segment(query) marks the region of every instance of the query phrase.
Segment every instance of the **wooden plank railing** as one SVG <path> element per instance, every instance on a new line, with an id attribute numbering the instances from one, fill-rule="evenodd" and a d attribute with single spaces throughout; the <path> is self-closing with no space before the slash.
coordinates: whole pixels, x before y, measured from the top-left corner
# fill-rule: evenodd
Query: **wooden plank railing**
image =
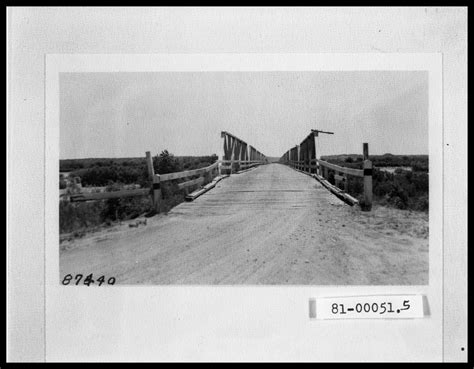
<path id="1" fill-rule="evenodd" d="M 187 193 L 187 189 L 192 186 L 201 185 L 205 182 L 210 182 L 220 174 L 220 162 L 218 161 L 207 167 L 179 172 L 169 173 L 160 175 L 154 173 L 153 162 L 150 152 L 146 152 L 146 157 L 147 167 L 149 176 L 152 182 L 152 188 L 147 188 L 128 190 L 122 190 L 110 192 L 84 193 L 78 193 L 69 195 L 70 201 L 74 202 L 93 201 L 120 198 L 151 195 L 156 212 L 159 211 L 159 205 L 162 199 L 161 184 L 179 179 L 200 176 L 177 184 L 178 189 L 183 190 Z"/>
<path id="2" fill-rule="evenodd" d="M 336 174 L 340 174 L 342 176 L 346 177 L 346 175 L 348 175 L 358 177 L 363 177 L 364 175 L 364 171 L 360 169 L 357 169 L 339 166 L 322 160 L 317 160 L 319 167 L 322 167 L 334 170 Z"/>
<path id="3" fill-rule="evenodd" d="M 320 159 L 316 159 L 315 155 L 315 145 L 311 150 L 313 137 L 308 136 L 302 144 L 296 146 L 289 150 L 280 158 L 280 162 L 285 164 L 299 171 L 313 175 L 317 178 L 327 182 L 330 170 L 334 172 L 335 187 L 339 188 L 342 182 L 346 194 L 348 191 L 349 176 L 363 178 L 364 196 L 364 200 L 360 205 L 362 210 L 369 211 L 372 207 L 372 163 L 369 159 L 368 154 L 368 143 L 363 143 L 363 169 L 358 169 L 339 166 Z M 304 160 L 299 160 L 302 156 Z"/>
<path id="4" fill-rule="evenodd" d="M 200 185 L 204 182 L 204 178 L 202 177 L 198 177 L 198 178 L 181 183 L 178 184 L 178 188 L 181 189 L 182 189 L 199 184 Z"/>
<path id="5" fill-rule="evenodd" d="M 178 188 L 185 191 L 187 196 L 187 190 L 189 186 L 201 185 L 205 182 L 209 183 L 220 174 L 220 164 L 219 160 L 207 167 L 186 171 L 163 174 L 155 174 L 151 157 L 150 152 L 146 152 L 146 157 L 148 169 L 148 174 L 152 181 L 152 197 L 155 210 L 159 212 L 160 205 L 162 197 L 161 185 L 167 182 L 188 177 L 199 176 L 198 178 L 193 179 L 177 184 Z"/>
<path id="6" fill-rule="evenodd" d="M 189 187 L 211 182 L 215 178 L 221 174 L 221 169 L 228 170 L 230 174 L 233 171 L 244 170 L 259 165 L 268 163 L 267 158 L 257 150 L 243 141 L 232 135 L 227 132 L 222 132 L 222 137 L 224 137 L 224 149 L 225 153 L 224 160 L 219 160 L 212 164 L 204 168 L 164 174 L 155 174 L 152 159 L 150 152 L 146 152 L 146 160 L 149 177 L 152 183 L 152 187 L 143 189 L 123 190 L 111 192 L 85 193 L 77 193 L 69 196 L 70 201 L 76 202 L 101 200 L 127 197 L 151 195 L 155 209 L 159 212 L 159 206 L 162 199 L 162 194 L 161 187 L 163 183 L 181 179 L 189 179 L 185 181 L 177 184 L 178 189 L 183 190 L 187 193 Z"/>
<path id="7" fill-rule="evenodd" d="M 78 202 L 100 200 L 118 198 L 140 196 L 150 195 L 150 189 L 134 189 L 132 190 L 123 190 L 111 192 L 84 193 L 74 194 L 69 196 L 71 202 Z"/>
<path id="8" fill-rule="evenodd" d="M 250 167 L 261 164 L 267 164 L 268 160 L 265 155 L 260 152 L 255 148 L 239 138 L 225 131 L 221 131 L 221 136 L 223 139 L 223 150 L 224 154 L 221 163 L 222 164 L 221 168 L 225 174 L 231 174 Z"/>
<path id="9" fill-rule="evenodd" d="M 229 169 L 235 168 L 236 163 L 237 164 L 237 168 L 238 170 L 242 170 L 257 166 L 258 165 L 266 164 L 266 161 L 262 160 L 220 160 L 219 163 L 221 163 L 220 169 Z"/>
<path id="10" fill-rule="evenodd" d="M 216 162 L 208 167 L 191 170 L 179 172 L 176 172 L 165 174 L 160 175 L 160 179 L 162 183 L 163 182 L 176 179 L 198 175 L 202 175 L 213 170 L 217 169 L 218 165 L 218 162 Z"/>

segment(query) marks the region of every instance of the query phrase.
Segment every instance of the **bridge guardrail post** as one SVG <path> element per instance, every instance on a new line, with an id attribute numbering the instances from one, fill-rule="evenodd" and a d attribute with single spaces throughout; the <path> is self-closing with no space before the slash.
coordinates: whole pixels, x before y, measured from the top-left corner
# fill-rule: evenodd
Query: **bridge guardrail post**
<path id="1" fill-rule="evenodd" d="M 370 211 L 372 207 L 372 200 L 373 195 L 372 190 L 372 162 L 369 160 L 365 160 L 363 164 L 364 176 L 364 203 L 362 207 L 362 210 L 366 211 Z"/>
<path id="2" fill-rule="evenodd" d="M 212 181 L 212 174 L 213 170 L 210 171 L 203 174 L 204 182 L 204 184 L 206 184 Z"/>
<path id="3" fill-rule="evenodd" d="M 362 207 L 360 208 L 364 211 L 370 211 L 372 208 L 373 192 L 372 185 L 373 187 L 372 178 L 372 174 L 373 168 L 372 163 L 369 159 L 368 148 L 368 143 L 363 143 L 363 156 L 364 160 L 363 164 L 364 180 L 363 178 L 364 188 L 364 202 Z"/>
<path id="4" fill-rule="evenodd" d="M 154 173 L 153 161 L 151 155 L 149 151 L 147 151 L 146 154 L 146 159 L 148 171 L 149 178 L 151 179 L 152 183 L 152 189 L 151 191 L 153 204 L 154 208 L 157 213 L 159 212 L 159 207 L 162 195 L 161 190 L 160 175 Z"/>
<path id="5" fill-rule="evenodd" d="M 155 173 L 153 180 L 153 201 L 154 209 L 155 209 L 158 214 L 159 212 L 159 208 L 162 196 L 160 179 L 160 175 L 156 174 Z"/>
<path id="6" fill-rule="evenodd" d="M 150 180 L 153 180 L 154 175 L 154 171 L 153 162 L 150 151 L 147 151 L 146 154 L 146 159 L 148 174 Z"/>
<path id="7" fill-rule="evenodd" d="M 335 171 L 334 179 L 335 181 L 335 186 L 339 188 L 340 188 L 340 184 L 342 180 L 342 179 L 338 171 Z"/>

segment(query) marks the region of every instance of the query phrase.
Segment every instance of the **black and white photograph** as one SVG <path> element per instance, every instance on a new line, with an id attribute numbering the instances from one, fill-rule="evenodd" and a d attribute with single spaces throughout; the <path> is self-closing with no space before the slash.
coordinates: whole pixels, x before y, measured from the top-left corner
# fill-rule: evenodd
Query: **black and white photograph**
<path id="1" fill-rule="evenodd" d="M 424 71 L 324 72 L 64 73 L 60 73 L 60 146 L 59 179 L 60 281 L 64 286 L 92 283 L 98 279 L 115 284 L 300 285 L 428 285 L 429 240 L 428 73 Z"/>
<path id="2" fill-rule="evenodd" d="M 467 294 L 467 7 L 7 7 L 7 355 L 6 363 L 58 362 L 468 362 Z"/>

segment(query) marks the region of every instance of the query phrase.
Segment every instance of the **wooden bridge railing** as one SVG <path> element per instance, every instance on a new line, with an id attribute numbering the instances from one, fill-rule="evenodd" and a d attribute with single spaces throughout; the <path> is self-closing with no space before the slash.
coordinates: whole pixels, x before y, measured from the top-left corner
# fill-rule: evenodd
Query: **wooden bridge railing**
<path id="1" fill-rule="evenodd" d="M 249 145 L 244 141 L 225 131 L 221 131 L 221 136 L 224 140 L 224 155 L 221 161 L 221 172 L 228 174 L 234 173 L 240 170 L 259 165 L 268 163 L 266 156 L 250 145 Z"/>
<path id="2" fill-rule="evenodd" d="M 153 162 L 150 152 L 146 152 L 146 159 L 149 177 L 152 182 L 152 188 L 145 188 L 129 190 L 123 190 L 111 192 L 89 193 L 79 193 L 68 196 L 72 202 L 92 201 L 119 198 L 151 195 L 155 210 L 158 211 L 162 197 L 161 185 L 166 182 L 185 178 L 198 176 L 197 178 L 191 179 L 177 184 L 178 189 L 187 191 L 187 188 L 197 185 L 201 185 L 205 182 L 209 183 L 220 174 L 219 169 L 220 162 L 217 161 L 208 167 L 179 172 L 169 173 L 160 175 L 154 173 Z"/>
<path id="3" fill-rule="evenodd" d="M 195 176 L 199 176 L 199 177 L 177 184 L 179 190 L 183 189 L 187 192 L 187 187 L 198 185 L 202 185 L 205 181 L 209 184 L 220 174 L 219 161 L 217 161 L 208 167 L 185 171 L 163 174 L 155 174 L 152 159 L 149 151 L 146 155 L 149 176 L 152 180 L 152 194 L 153 204 L 156 211 L 159 212 L 160 204 L 162 197 L 161 185 L 166 182 L 178 179 L 186 178 Z"/>
<path id="4" fill-rule="evenodd" d="M 143 189 L 123 190 L 111 192 L 87 193 L 78 193 L 69 195 L 69 199 L 73 202 L 92 201 L 117 198 L 151 195 L 155 209 L 158 213 L 163 197 L 161 184 L 168 182 L 185 178 L 196 177 L 177 184 L 178 189 L 186 191 L 186 196 L 194 199 L 193 194 L 188 194 L 187 189 L 192 186 L 207 184 L 204 188 L 196 191 L 197 195 L 208 190 L 214 186 L 215 178 L 223 174 L 230 174 L 242 170 L 248 169 L 255 166 L 268 163 L 267 158 L 257 150 L 243 141 L 227 132 L 221 132 L 221 135 L 224 139 L 224 155 L 223 160 L 219 160 L 211 165 L 204 168 L 164 174 L 155 174 L 152 159 L 150 152 L 146 152 L 146 160 L 149 177 L 152 183 L 151 189 L 147 188 Z"/>
<path id="5" fill-rule="evenodd" d="M 316 158 L 316 147 L 314 138 L 318 135 L 315 131 L 312 131 L 301 144 L 296 146 L 289 150 L 280 158 L 280 162 L 285 164 L 297 170 L 310 174 L 323 181 L 329 186 L 329 172 L 333 170 L 336 189 L 342 182 L 346 194 L 348 191 L 349 176 L 363 178 L 364 196 L 364 200 L 360 205 L 362 210 L 367 211 L 371 211 L 373 198 L 372 189 L 372 163 L 369 159 L 368 150 L 368 143 L 363 143 L 363 169 L 357 169 L 339 166 Z M 355 203 L 355 201 L 350 202 Z"/>
<path id="6" fill-rule="evenodd" d="M 146 188 L 144 189 L 140 189 L 124 190 L 109 192 L 85 193 L 78 193 L 69 195 L 70 202 L 77 202 L 90 201 L 110 199 L 117 198 L 130 197 L 150 195 L 150 190 Z"/>

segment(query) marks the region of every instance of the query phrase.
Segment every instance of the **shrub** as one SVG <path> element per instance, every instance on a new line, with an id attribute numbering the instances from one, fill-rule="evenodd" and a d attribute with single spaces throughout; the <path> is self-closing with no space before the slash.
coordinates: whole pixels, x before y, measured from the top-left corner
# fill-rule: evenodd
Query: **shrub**
<path id="1" fill-rule="evenodd" d="M 169 153 L 168 150 L 165 150 L 160 153 L 160 155 L 153 158 L 153 162 L 154 168 L 156 173 L 160 174 L 164 174 L 182 171 L 182 167 L 179 161 L 174 156 L 174 155 Z"/>
<path id="2" fill-rule="evenodd" d="M 399 209 L 405 209 L 407 208 L 407 204 L 405 200 L 404 200 L 398 196 L 394 195 L 396 196 L 392 196 L 389 202 Z"/>
<path id="3" fill-rule="evenodd" d="M 388 181 L 378 182 L 379 181 L 375 182 L 374 180 L 375 184 L 373 184 L 373 191 L 374 195 L 379 196 L 384 196 L 390 193 L 392 190 L 393 185 L 389 182 Z"/>
<path id="4" fill-rule="evenodd" d="M 133 219 L 145 213 L 152 211 L 153 205 L 150 196 L 133 197 L 116 199 L 109 199 L 101 201 L 72 203 L 67 201 L 60 201 L 59 208 L 59 223 L 60 233 L 68 233 L 88 229 L 104 224 L 111 225 L 113 221 L 118 221 L 122 220 Z"/>
<path id="5" fill-rule="evenodd" d="M 356 196 L 363 193 L 363 183 L 361 178 L 353 177 L 349 176 L 348 179 L 348 193 L 354 196 Z"/>
<path id="6" fill-rule="evenodd" d="M 143 214 L 149 212 L 153 209 L 153 205 L 150 196 L 139 197 L 134 197 L 111 199 L 107 199 L 101 213 L 102 222 L 108 222 L 134 219 Z"/>
<path id="7" fill-rule="evenodd" d="M 333 185 L 335 185 L 335 175 L 334 171 L 331 171 L 331 169 L 328 173 L 328 179 L 327 177 L 328 182 L 332 184 Z"/>
<path id="8" fill-rule="evenodd" d="M 429 168 L 429 164 L 428 161 L 424 161 L 418 160 L 412 163 L 412 170 L 416 172 L 428 172 Z"/>
<path id="9" fill-rule="evenodd" d="M 382 205 L 390 206 L 402 209 L 407 209 L 425 211 L 429 210 L 429 199 L 428 195 L 429 187 L 429 177 L 428 173 L 422 172 L 415 172 L 399 169 L 392 173 L 379 170 L 374 167 L 373 176 L 373 187 L 374 201 Z M 362 178 L 349 177 L 348 190 L 349 194 L 362 200 L 363 188 L 363 182 Z"/>
<path id="10" fill-rule="evenodd" d="M 429 199 L 428 195 L 424 195 L 415 200 L 413 208 L 416 210 L 423 211 L 428 211 L 429 209 Z"/>
<path id="11" fill-rule="evenodd" d="M 60 177 L 59 184 L 59 188 L 62 189 L 66 189 L 67 187 L 67 183 L 64 177 L 65 176 L 61 174 Z"/>
<path id="12" fill-rule="evenodd" d="M 59 208 L 59 223 L 60 233 L 67 233 L 93 226 L 99 225 L 102 221 L 101 215 L 103 204 L 98 202 L 71 203 L 67 201 L 60 201 Z"/>
<path id="13" fill-rule="evenodd" d="M 417 191 L 426 192 L 428 192 L 429 188 L 429 177 L 427 173 L 413 173 L 411 180 L 415 186 Z"/>

